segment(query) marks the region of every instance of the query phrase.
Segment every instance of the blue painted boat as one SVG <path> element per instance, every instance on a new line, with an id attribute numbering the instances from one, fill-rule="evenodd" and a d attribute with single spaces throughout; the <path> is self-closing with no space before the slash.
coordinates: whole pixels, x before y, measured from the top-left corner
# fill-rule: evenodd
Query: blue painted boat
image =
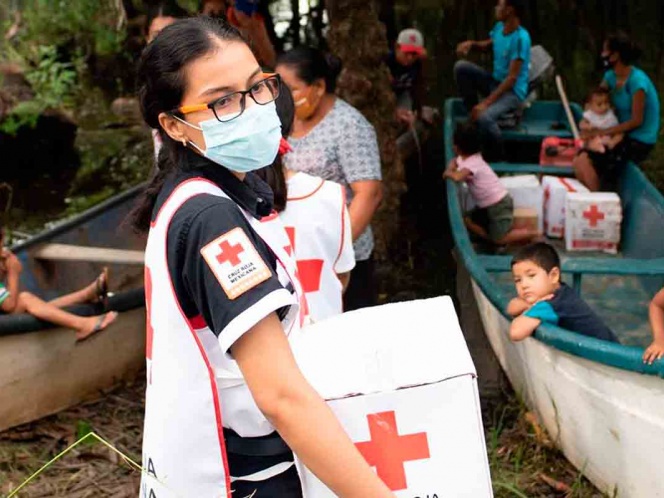
<path id="1" fill-rule="evenodd" d="M 569 460 L 599 488 L 610 496 L 629 497 L 664 497 L 664 480 L 660 478 L 664 455 L 664 360 L 645 366 L 642 355 L 651 338 L 648 322 L 648 302 L 664 281 L 664 238 L 658 234 L 664 225 L 664 198 L 635 165 L 629 164 L 620 182 L 619 191 L 623 206 L 623 217 L 621 251 L 617 256 L 561 254 L 564 279 L 574 284 L 588 303 L 618 335 L 622 344 L 609 343 L 553 326 L 541 326 L 531 338 L 513 344 L 508 337 L 510 319 L 505 310 L 509 300 L 515 293 L 510 276 L 510 256 L 483 254 L 475 248 L 464 225 L 458 185 L 448 179 L 446 186 L 450 222 L 460 261 L 468 271 L 486 335 L 501 365 L 515 389 L 538 415 L 551 436 Z M 571 136 L 569 130 L 560 126 L 566 119 L 560 102 L 535 102 L 525 113 L 520 127 L 504 132 L 510 146 L 525 146 L 530 142 L 538 143 L 546 136 Z M 452 159 L 452 135 L 457 122 L 465 119 L 466 113 L 459 99 L 449 99 L 445 105 L 445 135 L 447 160 Z M 569 176 L 572 168 L 551 167 L 543 168 L 536 164 L 501 164 L 492 165 L 500 174 L 521 173 L 540 173 Z M 574 114 L 578 117 L 581 109 L 574 105 Z"/>
<path id="2" fill-rule="evenodd" d="M 23 264 L 20 287 L 48 300 L 83 287 L 94 280 L 104 265 L 110 268 L 110 288 L 113 292 L 106 309 L 120 312 L 118 318 L 110 327 L 81 342 L 76 342 L 74 332 L 41 321 L 29 315 L 0 315 L 0 431 L 56 412 L 84 401 L 96 398 L 120 382 L 133 379 L 143 370 L 145 362 L 145 320 L 142 255 L 146 240 L 131 231 L 123 222 L 143 188 L 142 184 L 116 196 L 81 214 L 11 247 Z M 104 312 L 101 304 L 82 304 L 68 309 L 86 317 Z"/>

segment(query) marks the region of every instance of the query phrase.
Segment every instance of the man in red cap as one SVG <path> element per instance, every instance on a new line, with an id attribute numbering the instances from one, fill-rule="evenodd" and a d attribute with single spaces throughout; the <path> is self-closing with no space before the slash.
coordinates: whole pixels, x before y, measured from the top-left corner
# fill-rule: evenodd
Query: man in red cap
<path id="1" fill-rule="evenodd" d="M 386 62 L 390 70 L 392 78 L 392 87 L 397 99 L 397 120 L 408 125 L 412 125 L 421 109 L 424 84 L 422 60 L 426 57 L 423 36 L 417 29 L 410 28 L 400 31 L 395 46 L 395 50 L 390 53 Z"/>

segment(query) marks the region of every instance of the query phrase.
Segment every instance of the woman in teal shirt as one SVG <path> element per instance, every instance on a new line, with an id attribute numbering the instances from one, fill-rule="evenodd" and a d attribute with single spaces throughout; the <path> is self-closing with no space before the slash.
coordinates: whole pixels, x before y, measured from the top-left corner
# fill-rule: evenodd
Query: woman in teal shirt
<path id="1" fill-rule="evenodd" d="M 590 130 L 582 133 L 582 139 L 588 139 L 597 135 L 608 135 L 625 134 L 624 140 L 613 149 L 603 154 L 583 150 L 575 159 L 574 164 L 575 174 L 590 190 L 595 191 L 607 186 L 613 187 L 625 164 L 630 160 L 639 164 L 650 154 L 657 140 L 660 126 L 660 106 L 658 94 L 651 80 L 644 71 L 634 65 L 641 52 L 625 34 L 609 36 L 603 45 L 602 62 L 607 70 L 601 85 L 611 90 L 611 100 L 620 124 L 607 130 Z"/>

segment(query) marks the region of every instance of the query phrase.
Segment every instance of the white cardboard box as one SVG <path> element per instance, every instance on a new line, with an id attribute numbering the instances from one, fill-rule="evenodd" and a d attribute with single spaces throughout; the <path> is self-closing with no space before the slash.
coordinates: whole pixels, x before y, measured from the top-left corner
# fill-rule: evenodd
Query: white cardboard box
<path id="1" fill-rule="evenodd" d="M 306 378 L 326 400 L 357 447 L 398 498 L 430 497 L 481 498 L 493 496 L 480 411 L 475 369 L 459 326 L 453 304 L 449 296 L 431 299 L 392 304 L 359 310 L 336 316 L 303 329 L 291 342 L 295 356 Z M 305 498 L 330 498 L 336 496 L 300 462 L 296 462 L 302 479 Z"/>
<path id="2" fill-rule="evenodd" d="M 542 186 L 544 190 L 544 230 L 546 235 L 551 238 L 561 238 L 564 236 L 565 219 L 565 204 L 568 193 L 573 193 L 577 192 L 584 193 L 590 192 L 582 183 L 575 179 L 552 176 L 544 176 L 542 180 Z"/>
<path id="3" fill-rule="evenodd" d="M 543 215 L 544 191 L 536 175 L 518 175 L 516 176 L 500 177 L 501 182 L 513 198 L 515 208 L 530 208 L 536 210 L 538 217 L 538 230 L 543 232 Z"/>
<path id="4" fill-rule="evenodd" d="M 614 193 L 595 192 L 597 193 L 568 193 L 566 203 L 565 235 L 566 251 L 602 251 L 613 254 L 617 253 L 621 233 L 622 209 L 619 196 Z"/>

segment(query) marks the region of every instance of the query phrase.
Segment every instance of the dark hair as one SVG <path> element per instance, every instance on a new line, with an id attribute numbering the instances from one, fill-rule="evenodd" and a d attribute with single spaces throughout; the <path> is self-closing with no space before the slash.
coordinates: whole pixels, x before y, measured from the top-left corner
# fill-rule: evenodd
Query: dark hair
<path id="1" fill-rule="evenodd" d="M 618 32 L 610 35 L 606 40 L 608 50 L 613 53 L 618 53 L 623 64 L 627 65 L 631 65 L 638 60 L 642 53 L 641 49 L 625 32 Z"/>
<path id="2" fill-rule="evenodd" d="M 180 20 L 162 30 L 143 52 L 138 65 L 137 78 L 138 97 L 143 118 L 150 127 L 158 130 L 163 144 L 157 160 L 158 173 L 145 190 L 137 205 L 130 215 L 134 228 L 141 232 L 147 231 L 157 196 L 167 176 L 176 169 L 186 169 L 185 153 L 186 149 L 183 145 L 173 140 L 160 126 L 158 118 L 161 113 L 171 111 L 180 105 L 186 86 L 184 69 L 187 64 L 215 50 L 215 39 L 245 43 L 239 32 L 227 23 L 204 16 Z"/>
<path id="3" fill-rule="evenodd" d="M 462 123 L 457 126 L 453 135 L 453 143 L 462 155 L 467 156 L 473 155 L 481 151 L 481 144 L 479 132 L 476 125 L 469 123 Z"/>
<path id="4" fill-rule="evenodd" d="M 145 34 L 147 35 L 151 25 L 154 20 L 160 17 L 171 17 L 177 19 L 188 17 L 189 13 L 184 9 L 174 0 L 168 0 L 166 1 L 161 1 L 148 7 L 144 29 Z"/>
<path id="5" fill-rule="evenodd" d="M 519 262 L 532 261 L 548 273 L 554 268 L 560 268 L 560 259 L 555 249 L 549 244 L 542 242 L 532 244 L 528 245 L 518 250 L 513 256 L 511 264 L 512 267 Z"/>
<path id="6" fill-rule="evenodd" d="M 340 59 L 333 55 L 311 47 L 304 46 L 300 46 L 280 55 L 277 60 L 277 65 L 282 64 L 294 68 L 298 78 L 310 85 L 322 78 L 325 82 L 327 93 L 335 93 L 337 79 L 342 69 L 342 64 Z"/>
<path id="7" fill-rule="evenodd" d="M 601 96 L 609 98 L 610 96 L 610 91 L 608 88 L 601 86 L 596 86 L 589 92 L 586 99 L 586 103 L 588 103 L 596 96 Z"/>
<path id="8" fill-rule="evenodd" d="M 526 4 L 525 0 L 506 0 L 505 5 L 513 8 L 516 15 L 520 20 L 524 17 L 526 10 Z"/>
<path id="9" fill-rule="evenodd" d="M 266 182 L 272 189 L 274 196 L 273 206 L 276 212 L 281 212 L 286 208 L 287 200 L 287 188 L 282 155 L 278 155 L 272 165 L 266 167 L 256 171 L 256 174 Z M 279 95 L 275 101 L 277 113 L 281 122 L 282 133 L 282 137 L 287 138 L 290 134 L 294 120 L 295 110 L 294 101 L 291 93 L 287 86 L 282 83 Z"/>

